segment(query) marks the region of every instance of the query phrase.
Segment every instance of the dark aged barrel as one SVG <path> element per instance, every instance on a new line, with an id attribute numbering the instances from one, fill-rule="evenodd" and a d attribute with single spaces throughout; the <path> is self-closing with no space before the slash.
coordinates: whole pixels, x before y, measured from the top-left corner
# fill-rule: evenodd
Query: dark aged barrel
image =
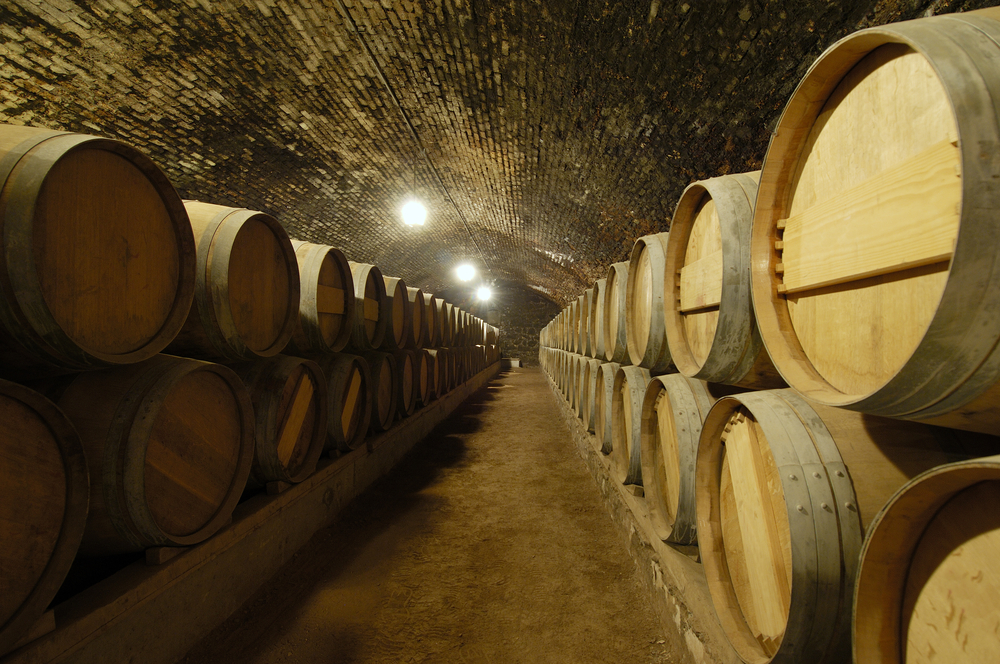
<path id="1" fill-rule="evenodd" d="M 439 360 L 439 356 L 438 349 L 428 348 L 423 350 L 427 359 L 428 367 L 428 387 L 429 397 L 431 401 L 438 398 L 444 394 L 445 390 L 443 384 L 443 371 L 442 360 Z"/>
<path id="2" fill-rule="evenodd" d="M 404 348 L 412 335 L 412 314 L 406 284 L 402 279 L 395 277 L 383 277 L 385 286 L 387 305 L 386 310 L 387 314 L 386 331 L 381 347 L 385 351 L 390 352 Z"/>
<path id="3" fill-rule="evenodd" d="M 643 367 L 625 366 L 620 368 L 614 379 L 611 416 L 612 424 L 612 442 L 611 446 L 612 476 L 621 484 L 642 484 L 641 463 L 641 427 L 642 405 L 650 375 L 649 371 Z"/>
<path id="4" fill-rule="evenodd" d="M 300 284 L 299 321 L 288 348 L 293 352 L 305 354 L 338 352 L 344 349 L 350 340 L 355 314 L 355 303 L 353 277 L 348 261 L 341 251 L 333 247 L 292 240 L 299 269 Z"/>
<path id="5" fill-rule="evenodd" d="M 614 396 L 614 380 L 621 365 L 613 362 L 609 362 L 599 365 L 597 372 L 597 378 L 595 382 L 594 427 L 596 445 L 604 455 L 610 454 L 612 447 L 612 404 Z"/>
<path id="6" fill-rule="evenodd" d="M 86 524 L 89 496 L 88 470 L 79 436 L 67 418 L 56 406 L 39 394 L 17 384 L 0 381 L 0 468 L 5 469 L 0 488 L 0 566 L 4 571 L 0 578 L 0 655 L 10 650 L 46 610 L 62 584 L 76 555 Z"/>
<path id="7" fill-rule="evenodd" d="M 633 365 L 642 366 L 656 372 L 662 372 L 672 365 L 664 328 L 664 265 L 669 233 L 659 233 L 638 238 L 633 246 L 628 267 L 626 295 L 626 334 L 629 357 Z"/>
<path id="8" fill-rule="evenodd" d="M 195 254 L 194 239 L 183 203 L 165 175 L 150 159 L 126 144 L 106 138 L 0 124 L 0 203 L 2 230 L 0 249 L 0 372 L 20 378 L 38 377 L 40 366 L 56 373 L 138 362 L 157 354 L 174 338 L 183 325 L 194 296 Z"/>
<path id="9" fill-rule="evenodd" d="M 395 359 L 391 354 L 380 352 L 370 352 L 363 355 L 370 368 L 371 381 L 370 394 L 372 402 L 372 415 L 370 423 L 370 430 L 374 433 L 386 431 L 393 425 L 397 408 L 397 372 Z"/>
<path id="10" fill-rule="evenodd" d="M 606 282 L 606 288 L 604 306 L 604 328 L 605 360 L 619 364 L 630 364 L 627 342 L 626 306 L 628 279 L 628 262 L 620 262 L 609 266 Z"/>
<path id="11" fill-rule="evenodd" d="M 240 363 L 231 367 L 243 381 L 250 393 L 255 417 L 255 452 L 249 482 L 253 486 L 262 486 L 275 481 L 298 483 L 311 475 L 325 446 L 327 434 L 328 400 L 326 379 L 318 365 L 312 361 L 291 356 L 279 355 L 274 357 L 247 363 Z"/>
<path id="12" fill-rule="evenodd" d="M 397 384 L 397 411 L 400 417 L 409 417 L 414 411 L 420 390 L 420 381 L 419 366 L 415 361 L 415 351 L 401 350 L 393 353 L 395 359 Z"/>
<path id="13" fill-rule="evenodd" d="M 185 204 L 191 223 L 198 251 L 195 298 L 184 327 L 167 349 L 170 353 L 206 359 L 238 361 L 274 356 L 285 348 L 297 326 L 300 294 L 299 270 L 292 244 L 283 228 L 274 218 L 261 212 L 187 200 Z"/>
<path id="14" fill-rule="evenodd" d="M 413 351 L 414 372 L 419 376 L 416 390 L 418 402 L 422 405 L 428 405 L 433 399 L 433 388 L 432 363 L 433 361 L 425 350 L 421 348 Z"/>
<path id="15" fill-rule="evenodd" d="M 850 660 L 850 607 L 864 531 L 888 498 L 914 475 L 967 453 L 953 431 L 808 403 L 791 389 L 745 393 L 720 399 L 711 409 L 701 431 L 696 474 L 696 498 L 698 541 L 712 599 L 723 630 L 736 652 L 747 662 L 842 662 Z"/>
<path id="16" fill-rule="evenodd" d="M 438 346 L 441 332 L 440 329 L 440 319 L 438 313 L 438 298 L 434 295 L 430 293 L 424 293 L 425 312 L 424 312 L 427 328 L 427 337 L 423 348 L 432 348 Z"/>
<path id="17" fill-rule="evenodd" d="M 718 177 L 693 183 L 684 190 L 675 208 L 665 259 L 665 330 L 672 360 L 680 373 L 707 381 L 758 389 L 785 387 L 765 350 L 753 315 L 750 288 L 750 233 L 759 172 Z"/>
<path id="18" fill-rule="evenodd" d="M 408 287 L 407 292 L 411 310 L 411 332 L 407 339 L 407 347 L 413 349 L 422 349 L 428 342 L 428 316 L 426 312 L 427 306 L 425 300 L 425 295 L 421 289 Z"/>
<path id="19" fill-rule="evenodd" d="M 315 357 L 326 378 L 328 399 L 328 449 L 348 452 L 359 447 L 364 440 L 368 431 L 372 408 L 372 402 L 370 396 L 370 374 L 368 364 L 363 357 L 344 353 Z"/>
<path id="20" fill-rule="evenodd" d="M 186 546 L 204 541 L 227 523 L 247 483 L 254 455 L 254 416 L 249 393 L 234 371 L 221 365 L 160 354 L 144 363 L 78 374 L 59 387 L 56 403 L 76 426 L 84 446 L 91 475 L 91 509 L 80 551 L 85 556 L 139 551 L 154 546 Z"/>
<path id="21" fill-rule="evenodd" d="M 355 351 L 362 352 L 378 349 L 387 333 L 387 296 L 383 277 L 378 267 L 368 264 L 349 262 L 354 279 L 355 305 L 355 318 L 350 345 Z"/>
<path id="22" fill-rule="evenodd" d="M 926 18 L 862 30 L 834 44 L 812 65 L 782 113 L 763 166 L 751 240 L 753 301 L 762 337 L 776 367 L 789 385 L 815 402 L 878 414 L 991 433 L 1000 426 L 1000 284 L 995 222 L 1000 204 L 996 191 L 1000 165 L 991 146 L 1000 144 L 999 102 L 1000 10 L 995 9 Z"/>

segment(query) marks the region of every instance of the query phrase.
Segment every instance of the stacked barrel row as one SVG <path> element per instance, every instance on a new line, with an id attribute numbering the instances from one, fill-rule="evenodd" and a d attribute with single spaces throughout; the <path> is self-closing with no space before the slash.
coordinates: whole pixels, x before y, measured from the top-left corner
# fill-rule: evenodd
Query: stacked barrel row
<path id="1" fill-rule="evenodd" d="M 701 618 L 717 621 L 743 662 L 977 662 L 997 659 L 1000 579 L 992 564 L 1000 550 L 1000 455 L 1000 371 L 1000 308 L 996 307 L 1000 164 L 987 146 L 998 145 L 1000 11 L 993 9 L 863 30 L 832 46 L 808 71 L 777 125 L 761 171 L 692 183 L 679 198 L 669 232 L 637 239 L 628 264 L 617 264 L 541 331 L 541 363 L 595 435 L 594 445 L 611 455 L 611 472 L 622 483 L 641 484 L 651 527 L 666 543 L 697 546 L 716 613 Z M 609 290 L 625 271 L 627 285 L 615 303 Z"/>
<path id="2" fill-rule="evenodd" d="M 264 212 L 182 199 L 158 167 L 136 149 L 112 139 L 6 125 L 0 128 L 0 284 L 0 376 L 0 449 L 0 655 L 11 649 L 51 602 L 75 558 L 193 545 L 225 526 L 240 498 L 270 485 L 272 489 L 302 481 L 315 471 L 320 455 L 346 453 L 499 360 L 498 330 L 457 307 L 366 264 L 349 262 L 337 248 L 291 240 L 278 221 Z"/>

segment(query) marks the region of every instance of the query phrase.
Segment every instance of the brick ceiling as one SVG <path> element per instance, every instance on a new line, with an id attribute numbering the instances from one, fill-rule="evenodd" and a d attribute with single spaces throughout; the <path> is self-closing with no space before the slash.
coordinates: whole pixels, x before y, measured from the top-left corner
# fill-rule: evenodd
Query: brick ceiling
<path id="1" fill-rule="evenodd" d="M 997 3 L 911 0 L 825 2 L 738 0 L 544 1 L 388 0 L 250 0 L 229 2 L 144 0 L 1 0 L 0 121 L 112 136 L 138 146 L 164 169 L 184 197 L 261 210 L 276 216 L 293 237 L 332 244 L 357 261 L 370 262 L 431 292 L 454 287 L 452 269 L 460 259 L 475 263 L 488 281 L 531 288 L 563 305 L 626 255 L 635 237 L 667 228 L 677 196 L 691 180 L 759 168 L 773 122 L 805 69 L 832 41 L 866 25 Z M 397 209 L 413 189 L 429 208 L 428 224 L 418 231 L 401 225 Z"/>

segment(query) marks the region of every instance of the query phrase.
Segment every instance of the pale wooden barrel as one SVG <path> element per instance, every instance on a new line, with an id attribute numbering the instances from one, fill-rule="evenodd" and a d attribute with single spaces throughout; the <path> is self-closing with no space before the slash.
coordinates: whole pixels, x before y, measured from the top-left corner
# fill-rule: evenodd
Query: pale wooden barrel
<path id="1" fill-rule="evenodd" d="M 202 542 L 227 524 L 248 480 L 254 454 L 254 415 L 249 392 L 236 374 L 226 366 L 160 354 L 139 364 L 77 374 L 54 388 L 50 394 L 80 433 L 91 475 L 91 507 L 79 553 L 83 555 L 101 555 L 139 551 L 155 546 L 186 546 Z"/>
<path id="2" fill-rule="evenodd" d="M 626 293 L 626 334 L 628 353 L 632 364 L 661 373 L 672 365 L 664 328 L 665 286 L 664 270 L 666 249 L 669 239 L 669 233 L 663 232 L 638 238 L 632 249 L 628 266 Z"/>
<path id="3" fill-rule="evenodd" d="M 785 387 L 764 347 L 753 314 L 750 287 L 750 231 L 760 171 L 714 178 L 693 183 L 684 190 L 676 206 L 668 242 L 664 268 L 666 281 L 665 330 L 672 360 L 680 373 L 707 381 L 759 389 Z"/>
<path id="4" fill-rule="evenodd" d="M 811 406 L 795 392 L 787 389 L 739 394 L 721 399 L 711 408 L 702 429 L 697 462 L 696 493 L 698 543 L 715 609 L 727 638 L 743 660 L 749 663 L 823 661 L 850 661 L 850 606 L 864 529 L 893 492 L 918 472 L 954 459 L 948 452 L 956 440 L 953 432 L 916 423 L 888 419 L 820 405 Z"/>
<path id="5" fill-rule="evenodd" d="M 299 319 L 288 348 L 290 353 L 305 354 L 338 352 L 344 349 L 350 340 L 355 313 L 355 303 L 353 278 L 349 264 L 343 253 L 334 247 L 292 240 L 298 266 L 300 279 Z"/>
<path id="6" fill-rule="evenodd" d="M 591 305 L 593 297 L 593 289 L 586 289 L 583 294 L 578 297 L 578 305 L 579 317 L 577 331 L 577 338 L 578 354 L 585 356 L 592 356 L 593 352 L 589 333 L 591 313 Z"/>
<path id="7" fill-rule="evenodd" d="M 996 104 L 1000 103 L 1000 50 L 1000 10 L 993 9 L 892 24 L 860 31 L 833 45 L 813 64 L 784 110 L 764 161 L 751 239 L 753 301 L 762 336 L 776 367 L 790 386 L 818 403 L 990 433 L 1000 427 L 1000 306 L 1000 281 L 992 278 L 998 259 L 994 228 L 1000 201 L 994 193 L 1000 166 L 986 147 L 1000 143 Z"/>
<path id="8" fill-rule="evenodd" d="M 438 298 L 431 293 L 424 293 L 424 305 L 425 303 L 424 315 L 427 328 L 427 334 L 423 348 L 432 348 L 439 345 L 440 335 L 440 319 L 437 313 L 438 309 Z"/>
<path id="9" fill-rule="evenodd" d="M 591 290 L 590 317 L 588 333 L 591 343 L 591 357 L 605 362 L 604 331 L 604 306 L 606 278 L 596 280 Z"/>
<path id="10" fill-rule="evenodd" d="M 425 312 L 426 308 L 425 295 L 421 289 L 417 288 L 407 287 L 407 293 L 411 311 L 411 331 L 407 339 L 407 348 L 414 349 L 421 349 L 427 344 L 428 336 L 428 318 Z"/>
<path id="11" fill-rule="evenodd" d="M 194 239 L 183 203 L 165 175 L 149 158 L 127 144 L 99 137 L 0 124 L 0 206 L 3 231 L 0 249 L 0 373 L 23 379 L 37 378 L 41 367 L 56 373 L 138 362 L 157 354 L 174 338 L 183 325 L 194 296 L 196 257 Z"/>
<path id="12" fill-rule="evenodd" d="M 284 349 L 298 325 L 300 290 L 299 270 L 294 250 L 287 234 L 276 219 L 262 212 L 221 206 L 195 201 L 185 201 L 197 248 L 197 266 L 194 304 L 181 331 L 167 347 L 168 353 L 211 360 L 238 361 L 274 356 Z"/>
<path id="13" fill-rule="evenodd" d="M 852 631 L 854 661 L 878 664 L 939 661 L 954 664 L 969 664 L 996 661 L 998 649 L 996 627 L 1000 618 L 1000 580 L 995 563 L 1000 555 L 1000 455 L 939 466 L 913 479 L 898 492 L 871 522 L 862 552 L 855 593 Z"/>
<path id="14" fill-rule="evenodd" d="M 397 407 L 397 371 L 395 359 L 391 354 L 373 351 L 362 355 L 369 365 L 371 378 L 370 389 L 370 395 L 372 403 L 372 414 L 369 426 L 373 433 L 383 432 L 391 428 L 395 418 Z"/>
<path id="15" fill-rule="evenodd" d="M 4 468 L 4 477 L 0 485 L 0 566 L 4 571 L 0 578 L 0 654 L 7 652 L 28 632 L 52 601 L 69 571 L 81 541 L 87 520 L 89 495 L 89 473 L 79 435 L 64 414 L 50 401 L 32 390 L 6 381 L 0 381 L 0 467 Z"/>
<path id="16" fill-rule="evenodd" d="M 577 334 L 579 322 L 579 299 L 575 299 L 567 306 L 568 315 L 566 332 L 567 336 L 566 346 L 569 352 L 578 353 L 578 334 Z"/>
<path id="17" fill-rule="evenodd" d="M 420 389 L 420 380 L 419 365 L 415 361 L 415 351 L 401 350 L 392 354 L 395 359 L 397 394 L 396 402 L 397 412 L 401 418 L 409 417 L 414 412 Z"/>
<path id="18" fill-rule="evenodd" d="M 602 363 L 598 369 L 598 373 L 595 388 L 594 422 L 595 444 L 602 453 L 606 455 L 610 454 L 612 449 L 612 405 L 614 398 L 614 380 L 621 365 L 613 362 Z"/>
<path id="19" fill-rule="evenodd" d="M 328 399 L 326 379 L 318 364 L 310 360 L 283 355 L 231 366 L 249 390 L 255 418 L 255 450 L 248 486 L 261 487 L 270 482 L 299 483 L 313 473 L 326 444 L 328 420 Z"/>
<path id="20" fill-rule="evenodd" d="M 613 386 L 611 408 L 611 471 L 612 477 L 622 484 L 642 484 L 641 451 L 641 439 L 642 405 L 647 386 L 650 380 L 650 371 L 643 367 L 621 366 L 615 376 Z"/>
<path id="21" fill-rule="evenodd" d="M 628 262 L 620 262 L 609 266 L 606 281 L 603 324 L 604 328 L 605 360 L 620 364 L 630 364 L 627 340 L 626 304 L 627 298 L 628 272 Z"/>
<path id="22" fill-rule="evenodd" d="M 374 350 L 380 347 L 387 333 L 388 307 L 387 295 L 383 276 L 379 268 L 373 265 L 353 262 L 349 261 L 354 281 L 355 305 L 355 316 L 352 332 L 350 346 L 354 351 L 361 353 Z"/>
<path id="23" fill-rule="evenodd" d="M 597 372 L 603 361 L 596 359 L 586 359 L 582 389 L 582 397 L 581 418 L 587 431 L 595 431 L 595 402 L 597 398 Z"/>
<path id="24" fill-rule="evenodd" d="M 431 400 L 437 399 L 446 392 L 443 373 L 446 369 L 443 358 L 440 358 L 438 349 L 428 348 L 423 350 L 427 357 L 428 365 L 428 379 L 430 396 Z"/>
<path id="25" fill-rule="evenodd" d="M 403 279 L 396 277 L 383 277 L 386 294 L 386 332 L 380 348 L 388 353 L 406 347 L 412 335 L 412 314 L 407 287 Z"/>
<path id="26" fill-rule="evenodd" d="M 686 545 L 696 543 L 695 472 L 698 447 L 703 422 L 709 410 L 718 398 L 740 390 L 729 386 L 715 385 L 677 374 L 653 377 L 648 384 L 642 405 L 641 424 L 641 465 L 645 497 L 651 523 L 656 533 L 663 541 Z"/>
<path id="27" fill-rule="evenodd" d="M 327 447 L 330 451 L 350 452 L 362 444 L 368 431 L 372 410 L 372 400 L 370 396 L 371 377 L 368 363 L 363 357 L 345 353 L 337 353 L 314 358 L 322 370 L 327 382 L 328 406 L 328 418 L 327 423 L 328 443 Z"/>

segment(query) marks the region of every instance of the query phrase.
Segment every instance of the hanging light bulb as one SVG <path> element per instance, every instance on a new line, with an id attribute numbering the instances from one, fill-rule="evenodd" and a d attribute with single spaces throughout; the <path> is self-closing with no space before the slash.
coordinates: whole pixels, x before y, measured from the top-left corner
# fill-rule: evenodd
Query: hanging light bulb
<path id="1" fill-rule="evenodd" d="M 491 289 L 487 287 L 483 286 L 478 289 L 477 294 L 478 299 L 482 301 L 488 301 L 491 297 Z"/>
<path id="2" fill-rule="evenodd" d="M 404 223 L 409 226 L 422 226 L 425 222 L 427 214 L 426 208 L 418 201 L 414 199 L 407 202 L 401 209 L 401 215 Z"/>
<path id="3" fill-rule="evenodd" d="M 469 281 L 475 277 L 476 272 L 475 268 L 470 264 L 466 263 L 458 266 L 455 271 L 459 280 L 464 281 Z"/>

